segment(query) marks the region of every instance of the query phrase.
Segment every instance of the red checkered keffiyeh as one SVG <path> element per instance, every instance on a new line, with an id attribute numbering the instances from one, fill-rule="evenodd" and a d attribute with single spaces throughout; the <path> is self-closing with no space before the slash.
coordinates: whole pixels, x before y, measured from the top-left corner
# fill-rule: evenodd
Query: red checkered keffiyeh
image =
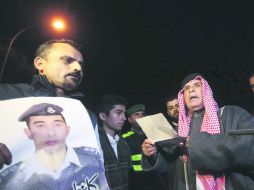
<path id="1" fill-rule="evenodd" d="M 220 133 L 220 125 L 217 113 L 218 109 L 218 106 L 215 100 L 214 100 L 212 91 L 207 81 L 200 76 L 197 76 L 194 80 L 198 79 L 201 81 L 202 85 L 202 94 L 203 102 L 205 109 L 204 117 L 202 123 L 200 131 L 204 131 L 209 133 L 212 134 L 216 134 Z M 191 118 L 190 112 L 186 113 L 184 98 L 183 93 L 183 89 L 178 93 L 179 109 L 179 117 L 178 130 L 179 136 L 187 137 L 189 136 L 190 126 L 190 116 Z M 209 175 L 200 175 L 197 171 L 197 176 L 201 181 L 205 189 L 206 190 L 224 190 L 225 188 L 225 177 L 223 176 L 219 178 L 215 179 L 214 178 L 213 176 Z"/>

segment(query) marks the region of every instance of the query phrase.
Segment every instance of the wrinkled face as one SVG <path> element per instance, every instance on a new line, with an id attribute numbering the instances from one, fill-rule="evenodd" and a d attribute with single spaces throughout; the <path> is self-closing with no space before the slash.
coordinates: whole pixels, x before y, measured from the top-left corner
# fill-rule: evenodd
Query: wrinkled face
<path id="1" fill-rule="evenodd" d="M 103 121 L 106 126 L 111 130 L 116 132 L 122 130 L 124 123 L 126 119 L 125 114 L 126 109 L 124 105 L 115 105 L 111 111 L 110 111 L 109 115 L 104 114 L 104 116 Z"/>
<path id="2" fill-rule="evenodd" d="M 62 89 L 66 91 L 72 91 L 76 89 L 82 81 L 83 75 L 82 64 L 83 66 L 83 58 L 80 52 L 76 49 L 68 44 L 62 43 L 54 43 L 50 49 L 48 54 L 47 54 L 46 58 L 37 57 L 34 61 L 35 66 L 38 70 L 41 75 L 46 75 L 46 76 L 50 83 L 54 84 L 57 87 Z"/>
<path id="3" fill-rule="evenodd" d="M 128 118 L 129 123 L 132 123 L 137 119 L 141 118 L 145 116 L 145 112 L 143 111 L 137 111 L 139 112 L 132 113 Z"/>
<path id="4" fill-rule="evenodd" d="M 249 84 L 253 93 L 254 93 L 254 76 L 252 77 L 250 77 L 249 80 Z"/>
<path id="5" fill-rule="evenodd" d="M 201 109 L 204 108 L 203 100 L 202 95 L 202 84 L 200 80 L 198 79 L 194 80 L 192 80 L 187 83 L 183 88 L 184 98 L 185 103 L 190 112 L 196 111 Z"/>
<path id="6" fill-rule="evenodd" d="M 178 101 L 177 99 L 173 99 L 172 101 L 168 101 L 166 105 L 167 107 L 167 112 L 169 117 L 173 118 L 178 119 L 179 110 L 179 106 Z"/>
<path id="7" fill-rule="evenodd" d="M 45 151 L 50 152 L 56 151 L 60 149 L 61 148 L 65 147 L 65 140 L 69 132 L 69 128 L 66 124 L 62 116 L 60 115 L 53 115 L 49 116 L 30 116 L 29 119 L 29 127 L 25 128 L 25 132 L 28 137 L 34 141 L 35 146 L 36 150 L 39 150 L 43 148 Z"/>

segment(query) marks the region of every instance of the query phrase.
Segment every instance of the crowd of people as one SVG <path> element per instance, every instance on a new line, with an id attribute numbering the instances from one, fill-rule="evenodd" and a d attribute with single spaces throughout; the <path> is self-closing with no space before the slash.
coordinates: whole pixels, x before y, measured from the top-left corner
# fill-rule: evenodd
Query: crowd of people
<path id="1" fill-rule="evenodd" d="M 83 179 L 94 181 L 92 185 L 82 188 L 93 189 L 130 190 L 142 189 L 203 190 L 251 190 L 254 186 L 254 150 L 252 146 L 254 142 L 254 116 L 239 106 L 229 106 L 219 107 L 213 96 L 213 92 L 204 76 L 194 72 L 183 79 L 178 93 L 166 100 L 165 105 L 169 123 L 179 136 L 160 142 L 155 142 L 147 137 L 141 128 L 137 125 L 136 120 L 145 116 L 146 106 L 142 104 L 128 106 L 125 98 L 114 94 L 105 95 L 98 101 L 97 110 L 88 111 L 95 133 L 99 147 L 100 158 L 95 154 L 83 152 L 82 159 L 76 158 L 86 166 L 81 170 Z M 78 44 L 70 40 L 48 40 L 36 50 L 34 61 L 35 68 L 39 73 L 33 77 L 31 84 L 0 84 L 0 100 L 6 100 L 25 97 L 61 97 L 74 98 L 84 103 L 84 95 L 76 90 L 83 79 L 84 60 Z M 51 112 L 44 110 L 49 107 L 54 110 L 54 116 L 67 137 L 69 129 L 61 113 L 63 109 L 56 105 L 37 105 L 28 110 L 20 117 L 20 121 L 26 121 L 28 125 L 26 136 L 30 135 L 33 127 L 28 120 L 32 114 L 33 119 L 40 118 L 40 122 L 44 122 L 41 118 L 49 120 L 52 116 Z M 60 176 L 43 174 L 44 178 L 51 179 L 53 185 L 44 185 L 42 180 L 35 181 L 30 179 L 32 185 L 16 186 L 16 189 L 71 189 L 75 180 L 64 184 L 59 183 Z M 0 167 L 11 164 L 13 155 L 4 143 L 0 143 Z M 66 156 L 70 152 L 78 154 L 81 150 L 74 150 L 66 146 L 64 140 L 61 146 L 62 160 L 65 160 Z M 0 173 L 0 189 L 8 189 L 8 184 L 3 183 L 3 179 L 15 177 L 9 171 L 7 176 Z M 59 172 L 58 169 L 62 162 L 57 165 L 50 165 L 50 173 Z M 250 87 L 254 93 L 254 75 L 252 74 L 249 79 Z M 45 146 L 37 146 L 34 154 L 39 154 Z M 123 131 L 124 122 L 129 124 L 128 130 Z M 39 176 L 32 175 L 25 178 L 34 178 Z M 67 181 L 73 179 L 69 177 Z"/>

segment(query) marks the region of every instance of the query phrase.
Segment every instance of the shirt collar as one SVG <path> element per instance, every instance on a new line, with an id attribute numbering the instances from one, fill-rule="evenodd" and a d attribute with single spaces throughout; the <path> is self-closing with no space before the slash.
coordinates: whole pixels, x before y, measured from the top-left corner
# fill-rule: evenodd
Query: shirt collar
<path id="1" fill-rule="evenodd" d="M 35 157 L 36 156 L 34 156 L 26 161 L 24 161 L 21 167 L 22 170 L 25 170 L 24 175 L 25 173 L 24 181 L 26 181 L 35 173 L 39 175 L 42 174 L 47 174 L 56 179 L 59 178 L 63 170 L 68 167 L 71 163 L 81 167 L 81 164 L 76 153 L 72 147 L 68 147 L 67 145 L 67 150 L 66 155 L 64 161 L 58 169 L 57 171 L 53 171 L 41 165 Z"/>
<path id="2" fill-rule="evenodd" d="M 107 133 L 106 133 L 111 144 L 117 144 L 119 140 L 119 135 L 117 134 L 116 133 L 114 137 L 113 137 Z"/>

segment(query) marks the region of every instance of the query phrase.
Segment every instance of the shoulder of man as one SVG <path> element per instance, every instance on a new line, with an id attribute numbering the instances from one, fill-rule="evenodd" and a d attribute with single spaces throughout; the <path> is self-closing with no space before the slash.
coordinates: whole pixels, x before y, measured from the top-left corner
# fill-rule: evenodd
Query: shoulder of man
<path id="1" fill-rule="evenodd" d="M 83 146 L 83 147 L 74 148 L 74 150 L 76 153 L 81 164 L 83 165 L 90 166 L 94 166 L 101 167 L 103 158 L 102 157 L 102 156 L 96 148 L 91 147 L 87 147 Z"/>
<path id="2" fill-rule="evenodd" d="M 0 188 L 5 182 L 6 184 L 8 180 L 9 182 L 9 178 L 10 180 L 16 173 L 20 171 L 20 168 L 22 164 L 22 162 L 19 162 L 15 164 L 11 166 L 10 166 L 2 171 L 0 173 Z"/>
<path id="3" fill-rule="evenodd" d="M 232 113 L 232 116 L 235 115 L 241 116 L 238 114 L 251 114 L 248 111 L 243 108 L 239 106 L 233 105 L 228 105 L 226 106 L 221 107 L 218 111 L 218 114 L 221 116 L 230 114 L 231 115 Z"/>
<path id="4" fill-rule="evenodd" d="M 4 100 L 18 98 L 30 96 L 32 96 L 35 92 L 32 87 L 28 84 L 22 83 L 19 83 L 15 84 L 1 84 L 0 87 L 0 100 Z"/>
<path id="5" fill-rule="evenodd" d="M 86 155 L 95 156 L 98 154 L 98 150 L 97 149 L 93 147 L 81 146 L 82 147 L 78 147 L 74 148 L 74 151 L 78 154 L 82 154 Z"/>

